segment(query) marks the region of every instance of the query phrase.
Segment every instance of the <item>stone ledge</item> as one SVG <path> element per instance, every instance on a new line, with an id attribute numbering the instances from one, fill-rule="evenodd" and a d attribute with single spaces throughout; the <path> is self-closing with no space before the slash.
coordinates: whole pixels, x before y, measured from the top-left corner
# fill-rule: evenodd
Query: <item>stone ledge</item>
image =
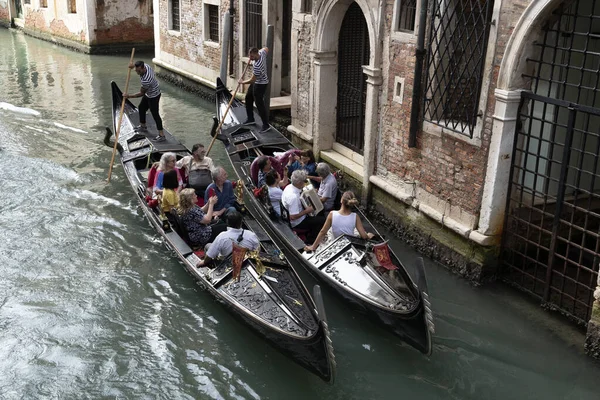
<path id="1" fill-rule="evenodd" d="M 600 361 L 600 304 L 596 301 L 594 301 L 592 309 L 592 315 L 591 319 L 588 324 L 585 343 L 584 348 L 587 355 L 599 361 Z"/>
<path id="2" fill-rule="evenodd" d="M 323 160 L 333 165 L 344 173 L 361 182 L 363 181 L 363 167 L 355 162 L 336 152 L 331 150 L 327 150 L 325 151 L 321 151 L 319 157 Z"/>

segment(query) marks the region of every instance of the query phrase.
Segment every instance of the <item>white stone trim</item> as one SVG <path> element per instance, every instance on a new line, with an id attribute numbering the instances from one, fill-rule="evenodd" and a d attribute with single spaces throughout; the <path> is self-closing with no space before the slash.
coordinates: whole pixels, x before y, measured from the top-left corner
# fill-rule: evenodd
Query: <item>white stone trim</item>
<path id="1" fill-rule="evenodd" d="M 459 207 L 449 206 L 445 206 L 441 212 L 438 205 L 445 203 L 444 201 L 418 187 L 418 182 L 392 182 L 380 176 L 373 175 L 369 177 L 370 182 L 387 193 L 419 211 L 449 229 L 469 240 L 483 246 L 490 246 L 496 243 L 498 237 L 486 235 L 479 231 L 473 230 L 473 224 L 476 217 L 463 211 Z"/>
<path id="2" fill-rule="evenodd" d="M 485 234 L 492 235 L 500 234 L 503 228 L 505 211 L 509 185 L 509 177 L 512 164 L 512 152 L 521 96 L 521 91 L 508 91 L 496 88 L 495 93 L 496 100 L 492 133 L 489 148 L 486 173 L 480 211 L 479 230 Z"/>
<path id="3" fill-rule="evenodd" d="M 525 68 L 527 54 L 529 53 L 534 41 L 540 37 L 542 23 L 548 20 L 555 8 L 564 2 L 561 0 L 538 0 L 531 2 L 518 21 L 508 42 L 501 62 L 497 84 L 497 88 L 505 90 L 512 90 L 525 88 L 525 83 L 522 77 Z"/>
<path id="4" fill-rule="evenodd" d="M 219 42 L 222 37 L 222 27 L 220 9 L 220 0 L 203 0 L 202 10 L 203 20 L 203 44 L 209 46 L 209 47 L 220 48 L 220 44 Z M 215 41 L 210 40 L 210 25 L 209 14 L 208 10 L 209 6 L 217 6 L 218 22 L 218 30 L 219 40 Z"/>
<path id="5" fill-rule="evenodd" d="M 400 10 L 400 3 L 406 0 L 395 0 L 393 10 L 390 37 L 392 40 L 404 43 L 416 44 L 417 42 L 419 23 L 420 21 L 419 17 L 422 1 L 423 0 L 417 0 L 416 4 L 415 17 L 415 26 L 413 32 L 407 31 L 402 31 L 395 29 L 398 25 L 398 21 Z"/>
<path id="6" fill-rule="evenodd" d="M 393 91 L 393 101 L 398 103 L 399 104 L 403 104 L 404 91 L 405 85 L 405 78 L 396 76 L 394 78 L 394 84 L 392 89 Z M 397 89 L 399 85 L 400 87 L 400 93 L 398 93 Z"/>

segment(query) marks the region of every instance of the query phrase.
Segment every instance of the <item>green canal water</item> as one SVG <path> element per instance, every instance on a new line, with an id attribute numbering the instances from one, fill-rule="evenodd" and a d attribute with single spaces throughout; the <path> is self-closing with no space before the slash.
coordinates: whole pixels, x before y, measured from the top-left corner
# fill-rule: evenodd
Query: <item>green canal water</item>
<path id="1" fill-rule="evenodd" d="M 0 399 L 497 399 L 600 399 L 600 368 L 582 354 L 583 332 L 501 284 L 476 289 L 430 260 L 425 260 L 436 323 L 434 354 L 428 359 L 399 342 L 395 337 L 352 312 L 326 288 L 324 294 L 338 365 L 337 381 L 331 387 L 281 355 L 243 325 L 195 284 L 146 222 L 120 167 L 116 165 L 111 183 L 105 183 L 112 151 L 101 144 L 105 127 L 111 124 L 110 80 L 125 86 L 127 57 L 86 56 L 5 29 L 0 32 Z M 198 141 L 208 143 L 213 105 L 162 81 L 161 111 L 167 128 L 189 146 Z M 412 266 L 419 254 L 396 240 L 392 245 L 406 265 Z M 211 153 L 217 164 L 227 164 L 222 147 L 217 144 Z M 317 283 L 303 271 L 299 271 L 307 286 Z M 140 85 L 136 75 L 132 76 L 133 89 Z"/>

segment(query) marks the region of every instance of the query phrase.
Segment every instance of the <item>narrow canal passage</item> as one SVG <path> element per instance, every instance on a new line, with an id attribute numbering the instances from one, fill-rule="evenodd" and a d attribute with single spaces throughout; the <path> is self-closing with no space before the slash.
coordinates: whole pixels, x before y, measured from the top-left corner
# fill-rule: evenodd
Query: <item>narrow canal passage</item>
<path id="1" fill-rule="evenodd" d="M 118 165 L 109 186 L 105 183 L 111 151 L 101 144 L 105 126 L 110 125 L 110 80 L 125 85 L 127 57 L 86 56 L 0 28 L 0 316 L 0 399 L 73 398 L 254 399 L 599 399 L 600 368 L 582 354 L 583 333 L 501 285 L 476 289 L 427 259 L 426 264 L 436 323 L 434 355 L 427 359 L 352 312 L 326 289 L 324 294 L 338 365 L 337 382 L 330 387 L 281 355 L 237 321 L 192 281 L 147 224 Z M 189 146 L 198 141 L 207 143 L 213 106 L 162 81 L 162 112 L 166 127 Z M 404 262 L 411 267 L 418 254 L 397 241 L 392 244 Z M 221 146 L 216 145 L 210 155 L 227 166 Z M 299 272 L 309 287 L 316 283 L 303 270 Z M 134 89 L 140 83 L 133 77 Z"/>

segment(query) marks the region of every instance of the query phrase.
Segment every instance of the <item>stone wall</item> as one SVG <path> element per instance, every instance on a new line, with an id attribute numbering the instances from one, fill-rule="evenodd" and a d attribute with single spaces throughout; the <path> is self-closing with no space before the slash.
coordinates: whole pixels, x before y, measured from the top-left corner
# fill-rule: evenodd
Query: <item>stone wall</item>
<path id="1" fill-rule="evenodd" d="M 0 0 L 0 26 L 4 26 L 6 27 L 10 26 L 9 8 L 8 0 Z"/>
<path id="2" fill-rule="evenodd" d="M 158 35 L 159 49 L 156 53 L 156 58 L 166 64 L 166 68 L 174 67 L 192 75 L 203 78 L 207 84 L 214 82 L 219 73 L 221 57 L 221 43 L 207 40 L 208 34 L 205 30 L 204 2 L 181 1 L 181 10 L 180 31 L 169 30 L 169 0 L 159 0 L 160 13 L 158 22 L 159 26 Z M 219 6 L 220 36 L 222 37 L 222 23 L 224 14 L 228 11 L 229 1 L 221 1 Z M 234 22 L 234 39 L 236 43 L 239 36 L 239 24 Z M 239 59 L 239 52 L 234 48 L 234 59 Z M 236 9 L 235 21 L 239 21 L 239 10 Z M 236 69 L 240 66 L 236 65 Z"/>
<path id="3" fill-rule="evenodd" d="M 98 0 L 95 11 L 96 15 L 96 20 L 91 22 L 95 36 L 91 41 L 90 45 L 104 45 L 117 43 L 122 44 L 126 43 L 139 44 L 152 44 L 154 41 L 154 23 L 152 11 L 152 0 L 131 1 L 115 0 Z"/>
<path id="4" fill-rule="evenodd" d="M 377 174 L 394 179 L 416 183 L 420 188 L 442 200 L 450 206 L 456 206 L 465 212 L 476 216 L 480 208 L 493 120 L 493 112 L 495 104 L 494 92 L 498 69 L 509 37 L 515 25 L 529 1 L 502 1 L 500 9 L 496 41 L 489 44 L 495 51 L 490 63 L 485 66 L 484 81 L 488 83 L 487 91 L 482 91 L 481 96 L 487 99 L 480 137 L 480 143 L 474 144 L 427 124 L 418 134 L 416 148 L 408 148 L 408 136 L 412 103 L 413 82 L 416 44 L 406 43 L 387 37 L 388 46 L 384 45 L 384 58 L 389 64 L 389 68 L 383 68 L 384 81 L 387 86 L 382 103 L 381 120 L 380 161 L 377 166 Z M 404 96 L 401 104 L 394 101 L 394 85 L 395 77 L 404 78 Z M 394 1 L 388 0 L 385 32 L 390 32 Z"/>

